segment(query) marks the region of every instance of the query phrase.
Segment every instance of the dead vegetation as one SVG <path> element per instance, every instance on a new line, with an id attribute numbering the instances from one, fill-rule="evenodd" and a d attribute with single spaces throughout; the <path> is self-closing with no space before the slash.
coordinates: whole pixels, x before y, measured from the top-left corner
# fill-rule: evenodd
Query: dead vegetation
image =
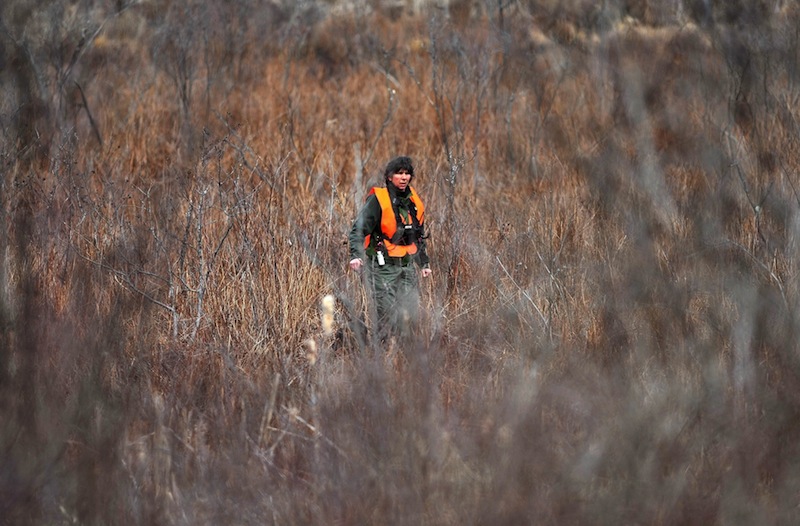
<path id="1" fill-rule="evenodd" d="M 133 3 L 58 2 L 39 10 L 21 0 L 0 7 L 0 80 L 1 184 L 0 283 L 0 523 L 253 524 L 633 524 L 794 523 L 799 516 L 798 284 L 798 15 L 795 3 L 766 2 L 736 11 L 723 2 L 603 2 L 456 2 L 448 9 L 372 2 L 347 7 L 333 2 Z M 371 320 L 363 286 L 346 268 L 345 234 L 364 194 L 389 156 L 411 154 L 428 210 L 434 277 L 423 283 L 424 318 L 414 339 L 379 350 L 370 341 Z M 319 302 L 330 293 L 336 298 L 333 331 L 323 330 Z"/>

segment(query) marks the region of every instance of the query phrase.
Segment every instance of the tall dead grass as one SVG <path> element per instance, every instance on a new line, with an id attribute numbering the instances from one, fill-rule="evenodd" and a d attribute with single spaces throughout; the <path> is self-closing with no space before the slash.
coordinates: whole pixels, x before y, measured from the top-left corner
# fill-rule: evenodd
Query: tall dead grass
<path id="1" fill-rule="evenodd" d="M 518 3 L 500 19 L 489 8 L 449 19 L 438 10 L 418 18 L 357 11 L 334 18 L 317 7 L 244 4 L 222 11 L 226 25 L 216 25 L 205 2 L 159 18 L 157 2 L 102 13 L 100 5 L 62 22 L 4 7 L 3 45 L 15 58 L 1 82 L 18 95 L 2 102 L 0 354 L 0 518 L 1 523 L 287 524 L 630 524 L 793 523 L 799 514 L 798 404 L 797 169 L 797 14 L 788 8 L 750 25 L 674 23 L 673 14 L 647 12 L 670 23 L 655 29 L 609 8 L 607 21 L 549 13 L 547 3 Z M 416 159 L 415 185 L 426 201 L 434 275 L 421 283 L 423 313 L 415 335 L 381 349 L 369 338 L 375 323 L 361 278 L 347 271 L 346 234 L 367 186 L 377 183 L 383 162 L 401 152 Z M 52 62 L 56 45 L 84 49 L 69 70 Z M 327 294 L 336 298 L 332 333 L 321 323 L 320 303 Z M 49 108 L 35 122 L 38 135 L 18 122 L 33 103 Z M 85 97 L 66 97 L 62 87 L 78 83 Z M 19 88 L 31 78 L 40 80 L 28 97 Z"/>

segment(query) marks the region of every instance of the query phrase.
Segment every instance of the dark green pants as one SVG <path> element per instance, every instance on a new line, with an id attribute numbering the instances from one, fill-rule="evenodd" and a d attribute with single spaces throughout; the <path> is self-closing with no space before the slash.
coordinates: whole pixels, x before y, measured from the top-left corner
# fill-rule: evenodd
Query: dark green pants
<path id="1" fill-rule="evenodd" d="M 417 271 L 414 264 L 404 266 L 388 264 L 380 266 L 374 261 L 368 265 L 367 278 L 371 286 L 375 305 L 377 326 L 375 331 L 383 338 L 392 333 L 400 335 L 407 334 L 416 321 L 419 307 L 419 297 Z"/>

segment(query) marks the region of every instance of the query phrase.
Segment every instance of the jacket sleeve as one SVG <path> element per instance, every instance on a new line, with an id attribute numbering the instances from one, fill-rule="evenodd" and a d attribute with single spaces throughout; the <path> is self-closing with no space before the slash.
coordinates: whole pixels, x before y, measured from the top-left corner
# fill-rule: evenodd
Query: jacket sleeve
<path id="1" fill-rule="evenodd" d="M 419 250 L 417 258 L 417 262 L 420 268 L 430 268 L 428 253 L 427 255 L 426 239 L 421 239 L 419 245 Z M 424 236 L 424 223 L 422 224 L 423 229 L 422 233 Z"/>
<path id="2" fill-rule="evenodd" d="M 348 237 L 349 242 L 350 260 L 358 258 L 366 260 L 364 242 L 366 236 L 371 234 L 379 227 L 381 212 L 380 205 L 376 196 L 374 194 L 369 196 L 353 224 Z"/>

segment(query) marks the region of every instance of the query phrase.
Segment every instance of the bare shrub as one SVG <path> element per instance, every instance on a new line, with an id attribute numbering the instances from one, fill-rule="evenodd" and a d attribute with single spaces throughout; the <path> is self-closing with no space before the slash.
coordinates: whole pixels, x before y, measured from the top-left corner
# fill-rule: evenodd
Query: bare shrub
<path id="1" fill-rule="evenodd" d="M 91 3 L 57 3 L 37 13 L 3 5 L 3 57 L 27 66 L 4 71 L 2 81 L 14 96 L 2 100 L 0 274 L 0 445 L 7 459 L 0 473 L 0 521 L 15 523 L 633 524 L 794 523 L 798 519 L 797 278 L 798 193 L 796 12 L 755 6 L 734 16 L 712 2 L 709 18 L 684 4 L 696 23 L 671 24 L 670 4 L 561 2 L 484 3 L 485 10 L 408 9 L 396 16 L 382 6 L 270 2 L 170 5 L 151 1 L 108 12 Z M 399 152 L 415 158 L 415 184 L 426 199 L 433 277 L 422 282 L 423 314 L 413 337 L 382 346 L 373 340 L 365 287 L 347 268 L 346 233 L 366 188 L 379 182 L 382 163 Z M 35 120 L 19 120 L 36 98 L 44 110 Z M 76 81 L 80 88 L 59 90 L 58 79 Z M 79 46 L 81 27 L 93 38 Z"/>

